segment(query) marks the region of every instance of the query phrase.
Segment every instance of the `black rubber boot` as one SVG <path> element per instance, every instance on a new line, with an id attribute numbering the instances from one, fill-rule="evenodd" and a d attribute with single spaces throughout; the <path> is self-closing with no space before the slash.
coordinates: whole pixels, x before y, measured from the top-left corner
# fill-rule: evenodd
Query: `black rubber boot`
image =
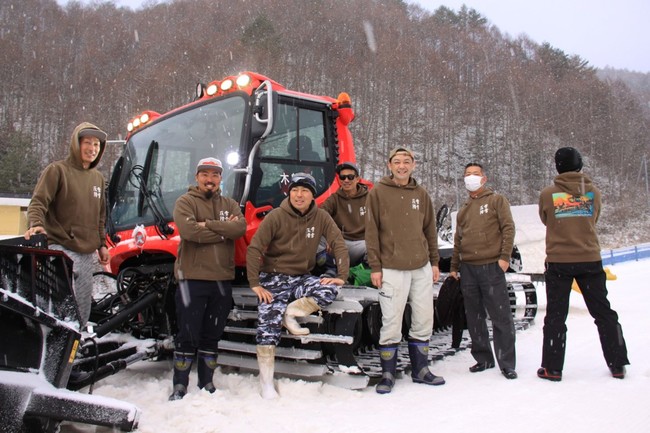
<path id="1" fill-rule="evenodd" d="M 179 400 L 185 396 L 187 392 L 187 387 L 189 383 L 189 377 L 194 357 L 194 353 L 174 352 L 174 362 L 173 385 L 173 391 L 169 398 L 170 401 Z"/>
<path id="2" fill-rule="evenodd" d="M 376 386 L 376 392 L 380 394 L 386 394 L 391 392 L 395 382 L 397 363 L 397 350 L 398 345 L 380 346 L 380 359 L 382 370 L 382 377 L 380 381 Z"/>
<path id="3" fill-rule="evenodd" d="M 212 393 L 216 392 L 216 389 L 213 383 L 213 375 L 217 365 L 217 352 L 198 350 L 198 357 L 197 369 L 198 379 L 198 387 Z"/>
<path id="4" fill-rule="evenodd" d="M 429 370 L 428 361 L 428 354 L 429 346 L 428 342 L 416 340 L 409 340 L 408 347 L 412 370 L 411 375 L 413 382 L 418 383 L 422 383 L 432 385 L 441 385 L 445 383 L 444 378 L 435 375 Z"/>

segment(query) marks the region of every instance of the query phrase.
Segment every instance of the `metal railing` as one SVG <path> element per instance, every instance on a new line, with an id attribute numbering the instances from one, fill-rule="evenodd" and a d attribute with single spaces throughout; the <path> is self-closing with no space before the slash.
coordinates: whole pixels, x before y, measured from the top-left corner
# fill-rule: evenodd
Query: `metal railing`
<path id="1" fill-rule="evenodd" d="M 650 258 L 650 242 L 645 244 L 643 244 L 615 249 L 605 250 L 601 251 L 601 254 L 603 265 L 612 265 L 623 262 L 630 261 L 637 261 L 646 258 Z"/>

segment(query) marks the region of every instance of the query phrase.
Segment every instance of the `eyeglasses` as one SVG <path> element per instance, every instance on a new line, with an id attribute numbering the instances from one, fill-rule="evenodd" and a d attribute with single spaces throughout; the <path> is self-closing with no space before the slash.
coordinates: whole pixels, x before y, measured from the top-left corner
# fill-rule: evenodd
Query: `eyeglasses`
<path id="1" fill-rule="evenodd" d="M 351 181 L 355 179 L 358 176 L 354 174 L 351 174 L 345 175 L 339 174 L 339 179 L 342 180 L 346 180 L 346 179 Z"/>

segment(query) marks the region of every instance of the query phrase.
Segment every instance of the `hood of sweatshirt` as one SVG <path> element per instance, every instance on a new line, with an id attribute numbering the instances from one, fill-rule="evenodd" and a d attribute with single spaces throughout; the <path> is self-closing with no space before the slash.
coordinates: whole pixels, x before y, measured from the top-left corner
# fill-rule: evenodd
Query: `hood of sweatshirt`
<path id="1" fill-rule="evenodd" d="M 368 193 L 368 186 L 364 184 L 358 183 L 357 186 L 357 192 L 355 196 L 353 197 L 348 197 L 341 187 L 334 193 L 342 197 L 347 199 L 350 198 L 355 199 L 363 197 L 367 195 Z"/>
<path id="2" fill-rule="evenodd" d="M 494 194 L 494 191 L 487 187 L 484 187 L 482 191 L 476 197 L 472 198 L 470 196 L 470 200 L 474 200 L 478 199 Z"/>
<path id="3" fill-rule="evenodd" d="M 554 184 L 562 191 L 574 195 L 583 195 L 593 190 L 593 185 L 591 179 L 582 173 L 576 172 L 566 172 L 555 177 Z"/>
<path id="4" fill-rule="evenodd" d="M 390 176 L 384 176 L 380 181 L 381 184 L 391 187 L 395 188 L 408 189 L 414 189 L 417 187 L 417 183 L 415 179 L 412 177 L 410 177 L 408 182 L 407 185 L 401 186 L 396 184 L 392 177 Z"/>
<path id="5" fill-rule="evenodd" d="M 205 201 L 212 200 L 221 196 L 221 192 L 220 188 L 218 188 L 214 191 L 212 196 L 210 199 L 206 198 L 204 193 L 195 185 L 192 185 L 188 187 L 188 192 L 191 196 L 199 198 L 205 200 Z"/>
<path id="6" fill-rule="evenodd" d="M 75 128 L 72 134 L 70 144 L 70 151 L 67 160 L 75 167 L 83 169 L 83 166 L 81 156 L 79 138 L 79 131 L 86 129 L 94 129 L 100 132 L 103 132 L 98 127 L 91 123 L 87 122 L 83 122 Z M 89 169 L 95 168 L 99 163 L 104 152 L 106 144 L 106 140 L 100 140 L 100 149 L 94 161 L 90 165 Z"/>
<path id="7" fill-rule="evenodd" d="M 313 200 L 308 210 L 304 215 L 300 215 L 294 207 L 290 203 L 290 197 L 286 197 L 281 203 L 279 207 L 280 209 L 296 219 L 304 218 L 308 218 L 312 216 L 317 212 L 318 208 L 315 204 L 315 201 Z"/>

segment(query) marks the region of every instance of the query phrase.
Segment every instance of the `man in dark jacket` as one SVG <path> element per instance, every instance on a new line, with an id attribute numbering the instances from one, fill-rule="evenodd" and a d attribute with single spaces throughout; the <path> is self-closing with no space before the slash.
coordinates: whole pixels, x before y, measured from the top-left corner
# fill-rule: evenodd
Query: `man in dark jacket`
<path id="1" fill-rule="evenodd" d="M 413 382 L 431 385 L 441 385 L 445 383 L 443 378 L 435 375 L 429 370 L 428 361 L 429 341 L 432 333 L 434 316 L 433 303 L 433 285 L 439 278 L 439 260 L 435 214 L 432 201 L 426 190 L 418 184 L 412 176 L 416 164 L 413 152 L 407 148 L 397 147 L 390 152 L 387 165 L 391 175 L 382 178 L 368 195 L 368 211 L 366 223 L 366 241 L 372 284 L 379 289 L 379 301 L 382 314 L 382 324 L 379 343 L 382 378 L 376 387 L 376 392 L 383 394 L 390 393 L 395 383 L 398 346 L 402 339 L 402 322 L 407 301 L 411 307 L 411 325 L 408 336 L 408 347 L 412 370 L 411 374 Z"/>
<path id="2" fill-rule="evenodd" d="M 486 187 L 487 177 L 479 163 L 470 163 L 465 166 L 464 181 L 470 199 L 459 209 L 454 239 L 454 247 L 450 268 L 450 276 L 456 278 L 459 268 L 461 273 L 460 285 L 463 297 L 468 328 L 472 342 L 471 352 L 477 363 L 469 368 L 470 372 L 480 372 L 495 366 L 495 356 L 503 375 L 508 379 L 516 379 L 515 331 L 505 276 L 513 246 L 515 234 L 515 226 L 507 199 Z M 491 348 L 487 321 L 488 313 L 493 327 L 494 354 Z"/>
<path id="3" fill-rule="evenodd" d="M 583 166 L 581 154 L 571 146 L 557 149 L 555 160 L 558 175 L 554 180 L 554 185 L 546 188 L 541 192 L 539 200 L 539 214 L 542 222 L 546 227 L 546 267 L 545 274 L 547 305 L 543 333 L 543 347 L 541 368 L 536 372 L 540 378 L 555 381 L 561 381 L 566 347 L 567 320 L 572 282 L 575 279 L 582 293 L 586 305 L 597 327 L 605 360 L 613 377 L 623 379 L 626 372 L 625 366 L 629 364 L 626 346 L 618 316 L 607 299 L 606 274 L 603 268 L 596 228 L 601 206 L 601 194 L 589 177 L 580 172 Z"/>
<path id="4" fill-rule="evenodd" d="M 270 212 L 261 223 L 247 250 L 247 274 L 250 286 L 261 302 L 258 307 L 257 356 L 260 372 L 261 396 L 267 400 L 278 396 L 273 383 L 275 349 L 280 340 L 282 324 L 291 334 L 302 335 L 309 334 L 309 329 L 300 327 L 295 318 L 308 316 L 334 301 L 338 293 L 338 288 L 348 279 L 349 261 L 346 247 L 340 231 L 328 213 L 316 206 L 314 200 L 316 185 L 314 178 L 307 173 L 297 173 L 292 176 L 289 186 L 289 197 L 283 200 L 279 207 Z M 309 274 L 315 264 L 316 251 L 321 237 L 325 237 L 335 256 L 338 273 L 336 277 L 319 277 Z"/>
<path id="5" fill-rule="evenodd" d="M 80 315 L 80 328 L 84 326 L 89 319 L 92 296 L 93 283 L 92 274 L 96 270 L 98 258 L 101 265 L 108 265 L 110 258 L 105 242 L 105 219 L 106 213 L 105 192 L 105 178 L 96 168 L 100 161 L 106 145 L 106 133 L 91 123 L 85 122 L 77 126 L 72 133 L 69 156 L 65 160 L 53 162 L 45 168 L 35 188 L 28 210 L 29 227 L 24 236 L 28 241 L 33 234 L 47 234 L 49 248 L 63 251 L 73 260 L 74 292 Z"/>
<path id="6" fill-rule="evenodd" d="M 196 184 L 176 201 L 173 215 L 181 240 L 175 265 L 175 272 L 179 287 L 176 294 L 178 333 L 175 338 L 173 389 L 170 400 L 182 399 L 187 392 L 190 370 L 195 357 L 198 351 L 198 387 L 214 393 L 213 374 L 217 364 L 217 349 L 231 308 L 232 296 L 231 281 L 235 275 L 234 252 L 234 241 L 245 234 L 246 222 L 236 201 L 221 195 L 222 164 L 217 158 L 203 158 L 197 165 Z"/>

